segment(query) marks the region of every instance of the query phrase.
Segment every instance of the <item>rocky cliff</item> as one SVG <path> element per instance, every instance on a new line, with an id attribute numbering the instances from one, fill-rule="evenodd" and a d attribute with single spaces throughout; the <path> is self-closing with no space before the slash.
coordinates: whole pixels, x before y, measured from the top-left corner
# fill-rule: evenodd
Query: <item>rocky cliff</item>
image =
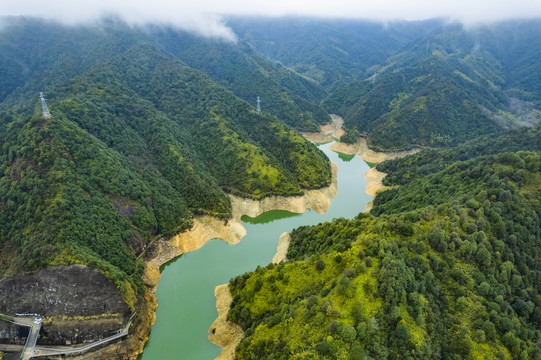
<path id="1" fill-rule="evenodd" d="M 81 265 L 70 266 L 51 266 L 34 274 L 0 278 L 0 313 L 12 315 L 19 313 L 36 313 L 44 317 L 40 338 L 37 343 L 45 344 L 66 345 L 91 341 L 111 335 L 121 328 L 131 314 L 129 308 L 120 296 L 115 286 L 102 274 L 97 270 Z M 7 328 L 0 335 L 7 337 L 12 336 L 13 330 Z"/>

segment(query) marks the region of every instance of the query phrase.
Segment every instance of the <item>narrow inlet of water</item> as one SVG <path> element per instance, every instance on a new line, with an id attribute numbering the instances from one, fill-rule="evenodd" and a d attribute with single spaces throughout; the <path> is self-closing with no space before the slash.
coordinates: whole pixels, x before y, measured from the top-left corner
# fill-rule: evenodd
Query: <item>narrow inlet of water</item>
<path id="1" fill-rule="evenodd" d="M 157 319 L 152 329 L 150 338 L 141 358 L 143 360 L 211 360 L 219 355 L 221 348 L 208 341 L 208 330 L 217 315 L 214 293 L 216 285 L 228 283 L 230 279 L 246 272 L 253 271 L 258 265 L 265 266 L 270 263 L 276 251 L 280 235 L 303 225 L 313 225 L 336 218 L 352 218 L 362 211 L 367 203 L 374 198 L 366 194 L 366 182 L 363 176 L 370 168 L 359 156 L 349 157 L 341 156 L 328 148 L 333 144 L 329 143 L 318 146 L 338 167 L 338 194 L 331 202 L 329 210 L 324 214 L 318 214 L 310 210 L 302 214 L 295 214 L 282 211 L 271 211 L 263 214 L 254 219 L 244 217 L 242 222 L 248 233 L 237 245 L 230 245 L 219 239 L 211 240 L 198 250 L 186 254 L 164 266 L 156 293 L 158 302 Z"/>

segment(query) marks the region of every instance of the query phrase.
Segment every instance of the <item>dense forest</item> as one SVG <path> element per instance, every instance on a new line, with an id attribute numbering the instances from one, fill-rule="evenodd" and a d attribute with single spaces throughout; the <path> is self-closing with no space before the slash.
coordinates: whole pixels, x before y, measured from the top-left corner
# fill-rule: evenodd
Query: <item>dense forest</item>
<path id="1" fill-rule="evenodd" d="M 477 136 L 520 126 L 536 124 L 541 121 L 540 55 L 541 49 L 536 38 L 541 35 L 541 24 L 539 20 L 502 22 L 488 25 L 469 26 L 437 20 L 413 22 L 391 22 L 385 25 L 376 22 L 338 21 L 291 18 L 279 19 L 242 19 L 231 19 L 229 23 L 242 39 L 267 56 L 278 60 L 321 85 L 328 93 L 321 104 L 325 110 L 343 117 L 348 128 L 368 135 L 369 145 L 375 149 L 390 150 L 406 149 L 418 145 L 426 147 L 454 146 Z"/>
<path id="2" fill-rule="evenodd" d="M 230 194 L 257 200 L 272 195 L 301 195 L 305 189 L 322 188 L 331 182 L 331 168 L 325 155 L 303 137 L 298 131 L 317 131 L 334 113 L 343 117 L 346 132 L 341 141 L 354 144 L 362 135 L 375 150 L 397 150 L 421 146 L 423 152 L 376 165 L 388 175 L 370 213 L 293 230 L 286 262 L 268 266 L 230 280 L 233 303 L 228 317 L 246 332 L 236 351 L 238 359 L 541 359 L 541 263 L 540 228 L 541 202 L 541 67 L 541 20 L 515 21 L 467 27 L 441 19 L 413 22 L 388 22 L 286 18 L 227 18 L 227 23 L 238 39 L 205 38 L 164 24 L 132 26 L 112 16 L 90 25 L 69 26 L 34 18 L 0 16 L 0 277 L 35 272 L 49 265 L 82 263 L 98 269 L 113 282 L 131 308 L 142 291 L 143 253 L 151 240 L 170 237 L 189 228 L 195 215 L 208 214 L 225 220 L 231 216 Z M 38 92 L 44 92 L 53 117 L 42 117 Z M 262 113 L 254 108 L 259 95 Z"/>
<path id="3" fill-rule="evenodd" d="M 495 139 L 482 139 L 459 148 L 424 152 L 402 159 L 384 162 L 377 167 L 390 173 L 386 180 L 388 189 L 380 193 L 370 214 L 360 214 L 352 220 L 338 219 L 332 222 L 297 228 L 292 233 L 287 262 L 262 268 L 230 280 L 233 302 L 228 318 L 244 328 L 245 337 L 237 348 L 238 359 L 363 359 L 367 358 L 456 359 L 541 359 L 540 247 L 541 129 L 509 132 Z"/>
<path id="4" fill-rule="evenodd" d="M 20 50 L 17 42 L 25 38 L 28 53 L 16 57 L 18 65 L 29 71 L 7 71 L 10 79 L 3 88 L 0 121 L 0 231 L 1 247 L 0 274 L 7 275 L 38 270 L 46 265 L 81 263 L 101 269 L 117 286 L 126 299 L 131 299 L 141 284 L 142 263 L 135 259 L 152 239 L 175 234 L 189 227 L 194 214 L 208 214 L 224 218 L 231 216 L 229 193 L 256 199 L 271 195 L 300 195 L 304 189 L 325 187 L 331 180 L 330 164 L 324 155 L 279 118 L 268 112 L 257 113 L 253 107 L 226 88 L 143 37 L 130 32 L 127 26 L 115 22 L 103 24 L 118 32 L 118 37 L 90 28 L 77 28 L 73 34 L 61 33 L 61 25 L 23 19 L 2 32 L 2 54 Z M 31 34 L 39 28 L 41 39 L 50 40 L 52 49 L 38 63 L 33 56 L 42 53 L 40 42 L 31 39 Z M 43 118 L 37 94 L 44 88 L 52 118 Z M 267 80 L 269 92 L 288 92 L 281 84 Z M 77 63 L 74 59 L 93 49 L 88 62 Z M 299 112 L 293 107 L 279 110 L 291 117 Z M 272 70 L 275 66 L 260 60 Z M 4 62 L 15 60 L 5 57 Z"/>

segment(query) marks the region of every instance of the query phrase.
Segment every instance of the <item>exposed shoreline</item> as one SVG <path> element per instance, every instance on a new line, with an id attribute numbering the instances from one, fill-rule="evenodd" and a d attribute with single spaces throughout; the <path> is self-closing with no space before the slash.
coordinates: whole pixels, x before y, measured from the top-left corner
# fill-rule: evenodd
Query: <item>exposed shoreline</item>
<path id="1" fill-rule="evenodd" d="M 176 235 L 168 240 L 162 239 L 156 240 L 148 251 L 142 279 L 146 286 L 146 290 L 138 310 L 140 314 L 125 341 L 113 344 L 93 352 L 77 357 L 77 359 L 108 358 L 125 358 L 135 360 L 142 354 L 146 343 L 148 342 L 152 326 L 156 320 L 156 309 L 158 305 L 155 293 L 161 276 L 159 267 L 185 253 L 199 249 L 209 240 L 219 238 L 231 244 L 238 243 L 246 233 L 246 229 L 242 225 L 240 220 L 243 215 L 255 217 L 269 210 L 287 210 L 293 212 L 302 213 L 309 209 L 321 213 L 326 212 L 330 205 L 331 199 L 337 195 L 337 166 L 331 162 L 332 174 L 331 184 L 324 188 L 304 191 L 304 195 L 296 196 L 271 196 L 259 200 L 245 199 L 230 195 L 232 206 L 232 218 L 225 220 L 207 215 L 197 216 L 193 218 L 193 226 L 188 230 Z M 209 336 L 212 342 L 220 346 L 225 346 L 218 359 L 233 359 L 234 351 L 238 343 L 242 338 L 242 329 L 239 336 L 230 336 L 233 328 L 238 335 L 238 325 L 226 321 L 230 304 L 228 286 L 219 285 L 215 291 L 217 298 L 217 308 L 220 314 L 224 314 L 221 321 L 211 327 L 210 332 L 214 329 L 214 333 Z"/>
<path id="2" fill-rule="evenodd" d="M 245 199 L 230 195 L 232 206 L 232 217 L 226 221 L 209 216 L 195 216 L 192 228 L 167 240 L 160 239 L 154 245 L 154 257 L 146 262 L 142 279 L 147 287 L 141 309 L 142 317 L 140 322 L 125 342 L 114 344 L 99 352 L 103 354 L 129 354 L 129 359 L 136 359 L 142 352 L 149 337 L 151 328 L 156 319 L 157 298 L 154 294 L 161 276 L 160 271 L 161 266 L 184 253 L 198 249 L 211 239 L 220 238 L 229 243 L 238 243 L 247 232 L 240 222 L 241 215 L 255 217 L 269 210 L 287 210 L 293 212 L 302 213 L 308 209 L 321 213 L 327 212 L 331 200 L 337 193 L 337 166 L 331 162 L 333 175 L 331 185 L 325 188 L 313 190 L 306 190 L 304 195 L 291 197 L 281 196 L 271 196 L 259 200 Z M 231 302 L 228 284 L 216 286 L 215 293 L 217 303 L 218 317 L 209 330 L 209 340 L 223 348 L 221 354 L 215 359 L 224 360 L 233 360 L 236 346 L 242 339 L 243 333 L 239 326 L 227 321 L 227 315 Z M 349 154 L 359 154 L 364 161 L 376 163 L 389 159 L 405 156 L 418 151 L 379 153 L 368 148 L 365 139 L 361 139 L 354 144 L 334 143 L 331 150 Z M 304 133 L 305 138 L 312 142 L 330 142 L 344 134 L 341 128 L 343 120 L 333 114 L 332 123 L 323 127 L 319 133 Z M 368 182 L 367 193 L 374 196 L 377 191 L 383 187 L 381 181 L 386 174 L 371 169 L 364 175 Z M 280 239 L 273 262 L 277 263 L 285 260 L 290 238 L 289 233 L 283 233 Z M 363 212 L 371 210 L 371 201 Z"/>
<path id="3" fill-rule="evenodd" d="M 231 296 L 228 283 L 215 288 L 215 293 L 217 301 L 218 317 L 210 328 L 213 335 L 208 336 L 212 342 L 224 348 L 216 360 L 234 360 L 235 348 L 242 339 L 243 335 L 242 330 L 238 333 L 237 325 L 227 321 L 227 315 L 231 302 Z M 364 138 L 360 138 L 356 143 L 350 145 L 343 143 L 337 142 L 331 146 L 331 150 L 351 155 L 358 154 L 365 162 L 378 163 L 387 160 L 406 156 L 420 151 L 420 149 L 413 149 L 409 151 L 389 152 L 376 152 L 369 148 Z M 304 137 L 314 143 L 328 142 L 340 137 L 344 133 L 341 128 L 343 121 L 339 116 L 332 115 L 332 123 L 321 127 L 319 133 L 303 133 Z M 382 181 L 387 174 L 379 171 L 374 167 L 365 173 L 365 178 L 368 183 L 365 191 L 371 196 L 375 196 L 378 190 L 384 188 Z M 285 232 L 280 237 L 276 252 L 272 260 L 275 264 L 287 260 L 286 256 L 291 237 L 289 232 Z M 239 213 L 245 213 L 252 217 L 264 212 L 249 203 L 253 200 L 238 199 L 234 203 Z M 312 204 L 312 209 L 320 213 L 327 211 L 333 194 L 329 199 L 329 205 L 325 202 L 323 207 L 317 210 L 317 203 Z M 275 206 L 281 209 L 280 205 L 269 198 L 265 211 L 270 210 Z M 370 212 L 374 201 L 370 201 L 362 212 Z M 337 166 L 333 163 L 333 184 L 336 177 Z M 288 206 L 295 206 L 292 202 L 288 200 Z"/>
<path id="4" fill-rule="evenodd" d="M 319 213 L 325 213 L 330 205 L 330 199 L 336 195 L 337 191 L 336 177 L 337 167 L 333 163 L 333 183 L 330 187 L 323 190 L 322 197 L 314 194 L 299 202 L 294 198 L 273 199 L 272 197 L 257 201 L 232 197 L 233 211 L 233 219 L 240 219 L 240 215 L 245 214 L 254 217 L 268 210 L 277 209 L 287 210 L 295 212 L 304 212 L 308 207 Z M 210 329 L 211 334 L 208 338 L 215 344 L 223 347 L 222 353 L 215 360 L 233 360 L 236 347 L 243 337 L 243 332 L 237 325 L 227 321 L 227 315 L 232 300 L 228 284 L 216 286 L 215 291 L 218 313 L 218 317 L 213 323 Z M 391 152 L 376 152 L 369 148 L 364 138 L 360 138 L 356 143 L 350 145 L 337 142 L 331 146 L 331 150 L 351 155 L 358 154 L 364 161 L 375 163 L 404 156 L 418 152 L 421 149 L 414 149 L 409 151 Z M 304 137 L 314 143 L 322 143 L 332 141 L 345 133 L 341 128 L 343 121 L 339 116 L 331 115 L 332 123 L 321 127 L 319 133 L 303 133 Z M 387 174 L 373 168 L 365 173 L 365 178 L 368 183 L 366 191 L 370 196 L 375 196 L 378 190 L 383 188 L 382 180 Z M 283 261 L 287 261 L 286 256 L 291 237 L 289 232 L 285 232 L 280 237 L 276 252 L 272 260 L 275 264 Z M 370 201 L 362 212 L 368 212 L 372 209 L 373 201 Z M 321 190 L 310 190 L 316 192 Z"/>
<path id="5" fill-rule="evenodd" d="M 314 190 L 306 190 L 304 195 L 299 197 L 295 197 L 273 196 L 259 200 L 245 199 L 232 196 L 233 221 L 240 221 L 241 215 L 247 215 L 251 217 L 255 217 L 269 210 L 286 210 L 298 213 L 302 213 L 309 209 L 319 213 L 323 213 L 327 211 L 330 206 L 331 199 L 335 197 L 338 191 L 337 186 L 337 165 L 331 162 L 332 172 L 332 180 L 331 185 L 325 188 Z M 216 305 L 218 312 L 218 317 L 212 324 L 209 330 L 209 340 L 215 344 L 222 347 L 222 351 L 216 360 L 233 360 L 236 347 L 243 337 L 243 331 L 238 325 L 227 321 L 227 315 L 232 301 L 228 283 L 215 287 Z M 280 254 L 276 254 L 273 260 L 278 262 L 284 260 L 289 243 L 289 233 L 285 232 L 280 238 L 278 246 Z"/>
<path id="6" fill-rule="evenodd" d="M 276 252 L 272 260 L 272 264 L 277 264 L 283 261 L 287 261 L 287 257 L 286 257 L 291 237 L 289 232 L 284 232 L 280 237 Z"/>
<path id="7" fill-rule="evenodd" d="M 222 347 L 222 350 L 216 360 L 233 360 L 234 358 L 236 346 L 239 344 L 242 339 L 244 334 L 242 328 L 237 324 L 227 321 L 227 317 L 232 301 L 232 297 L 229 288 L 229 284 L 225 284 L 215 287 L 216 306 L 218 311 L 218 317 L 212 324 L 210 330 L 209 340 L 215 344 Z"/>
<path id="8" fill-rule="evenodd" d="M 173 237 L 169 240 L 159 239 L 152 245 L 151 258 L 145 262 L 145 268 L 142 278 L 146 288 L 140 310 L 141 316 L 137 326 L 133 330 L 125 341 L 106 347 L 93 354 L 99 354 L 104 357 L 119 357 L 119 353 L 126 358 L 136 359 L 143 351 L 150 334 L 151 328 L 156 319 L 156 309 L 158 305 L 155 293 L 161 276 L 159 267 L 183 254 L 200 248 L 209 240 L 219 238 L 229 243 L 235 244 L 239 242 L 246 232 L 240 221 L 242 214 L 254 217 L 264 212 L 275 209 L 301 213 L 309 209 L 321 213 L 325 212 L 329 209 L 331 199 L 337 194 L 337 166 L 331 162 L 332 172 L 332 181 L 328 187 L 312 190 L 305 190 L 304 195 L 291 197 L 285 196 L 272 196 L 259 200 L 245 199 L 230 195 L 232 206 L 232 217 L 226 221 L 208 215 L 196 216 L 190 229 Z M 213 328 L 215 332 L 211 337 L 211 341 L 220 346 L 227 345 L 218 359 L 227 359 L 226 354 L 233 356 L 236 345 L 242 338 L 242 330 L 239 336 L 231 337 L 230 332 L 236 325 L 226 321 L 227 313 L 230 304 L 227 299 L 229 292 L 227 286 L 216 290 L 218 311 L 224 314 L 221 321 Z"/>
<path id="9" fill-rule="evenodd" d="M 407 156 L 421 151 L 420 147 L 409 150 L 382 152 L 375 151 L 369 148 L 366 138 L 362 137 L 352 144 L 348 144 L 340 142 L 336 142 L 329 148 L 333 151 L 342 153 L 348 155 L 358 155 L 366 162 L 377 164 L 384 161 Z M 303 133 L 304 137 L 313 143 L 328 142 L 340 137 L 343 132 L 341 128 L 343 121 L 338 115 L 331 115 L 332 123 L 324 126 L 320 126 L 320 132 L 314 133 Z M 368 183 L 366 189 L 368 195 L 375 197 L 378 190 L 384 189 L 382 181 L 387 174 L 372 168 L 365 174 L 365 178 Z M 373 201 L 369 201 L 363 211 L 365 213 L 369 213 L 373 206 Z"/>
<path id="10" fill-rule="evenodd" d="M 378 191 L 384 188 L 382 181 L 387 174 L 379 171 L 375 168 L 372 168 L 365 173 L 365 179 L 368 183 L 366 189 L 367 194 L 373 197 L 375 197 Z M 373 200 L 368 202 L 363 211 L 365 213 L 369 213 L 373 206 Z"/>
<path id="11" fill-rule="evenodd" d="M 332 145 L 330 149 L 334 151 L 339 152 L 350 155 L 358 154 L 364 161 L 372 163 L 379 163 L 384 161 L 402 157 L 419 152 L 422 149 L 418 148 L 414 148 L 409 150 L 382 152 L 375 151 L 369 148 L 366 138 L 361 137 L 354 144 L 349 144 L 338 142 Z"/>

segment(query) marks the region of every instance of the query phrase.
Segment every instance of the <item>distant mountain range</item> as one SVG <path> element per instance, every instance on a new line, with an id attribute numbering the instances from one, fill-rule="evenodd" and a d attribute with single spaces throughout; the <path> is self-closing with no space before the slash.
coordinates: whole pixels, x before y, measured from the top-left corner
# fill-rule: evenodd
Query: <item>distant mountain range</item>
<path id="1" fill-rule="evenodd" d="M 541 20 L 512 21 L 469 27 L 443 20 L 379 23 L 363 21 L 296 18 L 228 18 L 227 25 L 237 34 L 238 42 L 205 38 L 165 25 L 132 26 L 112 17 L 91 25 L 67 26 L 35 18 L 2 17 L 0 35 L 0 278 L 36 272 L 48 266 L 78 263 L 98 269 L 115 287 L 132 310 L 145 290 L 141 277 L 144 265 L 139 257 L 152 239 L 166 238 L 189 228 L 195 215 L 206 214 L 228 220 L 232 210 L 228 194 L 257 199 L 272 195 L 300 195 L 304 190 L 328 186 L 332 171 L 325 155 L 300 135 L 299 131 L 316 131 L 336 113 L 344 118 L 347 141 L 355 141 L 359 134 L 368 136 L 368 144 L 376 150 L 396 150 L 416 147 L 433 148 L 413 157 L 382 164 L 392 188 L 377 197 L 373 214 L 295 231 L 288 258 L 299 261 L 262 270 L 233 280 L 234 303 L 230 316 L 248 332 L 239 350 L 243 359 L 266 351 L 284 359 L 295 346 L 306 346 L 306 356 L 346 356 L 347 350 L 360 359 L 366 355 L 397 358 L 407 352 L 431 358 L 473 356 L 491 340 L 493 357 L 539 358 L 539 198 L 539 130 L 517 129 L 536 126 L 541 120 Z M 267 291 L 305 265 L 311 281 L 291 291 L 287 304 L 261 305 L 266 313 L 247 313 L 258 290 Z M 260 331 L 275 335 L 288 319 L 307 331 L 309 325 L 321 332 L 321 339 L 257 340 Z M 387 313 L 374 315 L 374 309 L 351 300 L 358 290 L 381 304 Z M 39 93 L 43 91 L 52 117 L 42 117 Z M 474 302 L 479 317 L 466 312 Z M 259 95 L 262 113 L 254 108 Z"/>
<path id="2" fill-rule="evenodd" d="M 189 227 L 193 214 L 209 214 L 226 218 L 231 215 L 231 204 L 225 192 L 255 199 L 270 195 L 299 195 L 303 189 L 324 187 L 332 180 L 327 157 L 287 125 L 313 129 L 329 117 L 317 104 L 325 93 L 321 88 L 284 67 L 258 55 L 245 45 L 198 38 L 177 30 L 161 28 L 134 29 L 116 21 L 105 21 L 96 27 L 68 27 L 35 19 L 9 18 L 0 35 L 1 73 L 4 80 L 1 88 L 0 141 L 1 147 L 0 236 L 5 253 L 0 271 L 6 275 L 38 269 L 49 264 L 79 262 L 101 268 L 122 291 L 127 280 L 133 289 L 140 285 L 140 270 L 135 259 L 153 237 L 173 235 Z M 42 118 L 38 95 L 42 90 L 53 118 Z M 258 94 L 262 99 L 263 113 L 256 113 L 254 105 Z"/>
<path id="3" fill-rule="evenodd" d="M 503 129 L 539 123 L 541 119 L 541 46 L 537 40 L 541 32 L 541 22 L 537 20 L 504 22 L 467 28 L 460 24 L 447 24 L 443 19 L 418 22 L 392 22 L 387 24 L 353 21 L 334 21 L 299 19 L 234 19 L 229 22 L 242 39 L 270 58 L 276 59 L 324 87 L 329 93 L 321 105 L 329 112 L 344 116 L 347 127 L 367 133 L 370 146 L 379 149 L 401 149 L 418 145 L 432 147 L 455 145 L 482 134 L 498 132 Z"/>

